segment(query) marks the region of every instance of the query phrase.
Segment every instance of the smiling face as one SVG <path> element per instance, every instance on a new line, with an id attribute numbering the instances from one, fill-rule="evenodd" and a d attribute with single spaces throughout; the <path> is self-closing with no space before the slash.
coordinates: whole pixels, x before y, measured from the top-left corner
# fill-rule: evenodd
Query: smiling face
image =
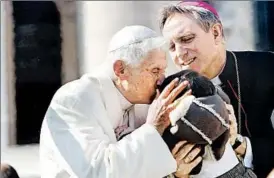
<path id="1" fill-rule="evenodd" d="M 169 50 L 174 63 L 182 69 L 191 69 L 209 78 L 212 78 L 213 68 L 220 65 L 220 54 L 219 49 L 223 42 L 222 33 L 222 29 L 220 24 L 216 24 L 211 27 L 208 32 L 201 28 L 196 21 L 192 18 L 184 14 L 180 13 L 175 13 L 170 16 L 167 19 L 163 29 L 163 33 L 164 37 L 168 40 L 169 44 Z"/>

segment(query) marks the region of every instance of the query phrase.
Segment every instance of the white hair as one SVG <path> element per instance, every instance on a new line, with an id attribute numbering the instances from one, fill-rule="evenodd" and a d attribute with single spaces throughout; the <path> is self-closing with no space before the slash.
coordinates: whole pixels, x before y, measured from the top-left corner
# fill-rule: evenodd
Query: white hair
<path id="1" fill-rule="evenodd" d="M 152 50 L 156 49 L 160 49 L 166 51 L 167 51 L 166 43 L 163 37 L 157 36 L 156 32 L 146 27 L 137 25 L 135 26 L 129 26 L 125 27 L 115 34 L 112 39 L 110 43 L 108 51 L 107 59 L 108 63 L 110 61 L 112 65 L 116 60 L 123 60 L 126 64 L 131 65 L 139 65 L 148 53 Z"/>

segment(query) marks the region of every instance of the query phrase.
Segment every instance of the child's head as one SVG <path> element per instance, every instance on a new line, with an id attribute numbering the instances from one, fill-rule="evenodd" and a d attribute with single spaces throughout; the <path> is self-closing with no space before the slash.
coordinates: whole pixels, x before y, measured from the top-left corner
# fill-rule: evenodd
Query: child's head
<path id="1" fill-rule="evenodd" d="M 188 90 L 191 89 L 192 91 L 192 95 L 194 95 L 196 97 L 202 97 L 211 96 L 215 94 L 216 92 L 216 90 L 213 84 L 207 78 L 203 76 L 198 74 L 198 73 L 191 70 L 184 70 L 169 76 L 168 76 L 158 88 L 159 88 L 160 92 L 162 92 L 167 85 L 173 80 L 176 78 L 180 79 L 179 80 L 179 84 L 186 80 L 190 83 L 189 84 L 187 88 L 176 97 L 179 98 Z"/>
<path id="2" fill-rule="evenodd" d="M 180 98 L 188 89 L 192 89 L 192 95 L 185 98 L 178 102 L 176 109 L 171 112 L 170 117 L 171 123 L 170 132 L 178 139 L 201 145 L 214 145 L 214 141 L 216 141 L 222 145 L 217 145 L 217 147 L 222 147 L 226 143 L 228 139 L 229 123 L 229 117 L 228 112 L 226 108 L 225 102 L 228 103 L 230 102 L 227 96 L 223 92 L 219 90 L 214 86 L 210 80 L 205 77 L 200 75 L 196 72 L 189 70 L 184 70 L 168 77 L 164 81 L 159 88 L 160 92 L 174 79 L 178 76 L 180 83 L 186 80 L 189 82 L 189 86 L 184 91 L 180 93 L 176 99 Z M 222 152 L 221 155 L 217 156 L 217 159 L 222 156 Z"/>

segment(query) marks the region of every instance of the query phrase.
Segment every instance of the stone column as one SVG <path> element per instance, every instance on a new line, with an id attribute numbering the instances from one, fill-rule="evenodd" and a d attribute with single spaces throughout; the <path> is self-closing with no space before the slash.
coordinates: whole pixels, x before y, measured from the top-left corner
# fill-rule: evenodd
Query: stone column
<path id="1" fill-rule="evenodd" d="M 13 51 L 13 38 L 12 15 L 12 9 L 11 2 L 5 1 L 1 1 L 1 59 L 1 150 L 6 148 L 8 145 L 15 144 L 16 136 L 16 117 L 15 113 L 14 92 L 14 78 Z"/>
<path id="2" fill-rule="evenodd" d="M 4 39 L 5 33 L 5 15 L 6 17 L 4 6 L 4 2 L 1 1 L 1 45 L 1 150 L 7 146 L 8 144 L 8 111 L 7 107 L 8 103 L 7 94 L 6 67 L 6 48 Z"/>
<path id="3" fill-rule="evenodd" d="M 78 63 L 77 58 L 77 53 L 76 46 L 77 48 L 76 19 L 76 2 L 74 1 L 57 1 L 59 0 L 55 1 L 55 2 L 57 6 L 60 13 L 60 17 L 61 23 L 60 27 L 61 29 L 62 43 L 62 47 L 61 51 L 62 55 L 62 82 L 63 84 L 76 79 L 79 77 Z"/>

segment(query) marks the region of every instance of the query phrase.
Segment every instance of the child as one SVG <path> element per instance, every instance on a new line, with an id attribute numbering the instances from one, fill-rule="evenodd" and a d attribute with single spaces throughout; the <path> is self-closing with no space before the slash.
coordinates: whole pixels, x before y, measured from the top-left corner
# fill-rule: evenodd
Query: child
<path id="1" fill-rule="evenodd" d="M 230 101 L 226 94 L 214 86 L 211 81 L 195 72 L 190 70 L 184 70 L 168 77 L 164 81 L 159 87 L 160 93 L 175 77 L 179 78 L 179 84 L 185 80 L 189 81 L 189 86 L 181 93 L 177 97 L 177 99 L 190 89 L 192 90 L 192 95 L 182 99 L 183 103 L 177 100 L 177 108 L 170 113 L 171 124 L 164 132 L 163 137 L 165 141 L 170 149 L 174 148 L 175 144 L 181 140 L 185 140 L 203 148 L 199 156 L 202 156 L 203 160 L 199 165 L 194 168 L 190 174 L 191 177 L 200 178 L 198 177 L 207 178 L 211 178 L 218 177 L 222 178 L 231 177 L 236 177 L 255 178 L 256 176 L 252 171 L 246 168 L 240 163 L 229 142 L 229 114 L 225 103 L 230 104 Z"/>

